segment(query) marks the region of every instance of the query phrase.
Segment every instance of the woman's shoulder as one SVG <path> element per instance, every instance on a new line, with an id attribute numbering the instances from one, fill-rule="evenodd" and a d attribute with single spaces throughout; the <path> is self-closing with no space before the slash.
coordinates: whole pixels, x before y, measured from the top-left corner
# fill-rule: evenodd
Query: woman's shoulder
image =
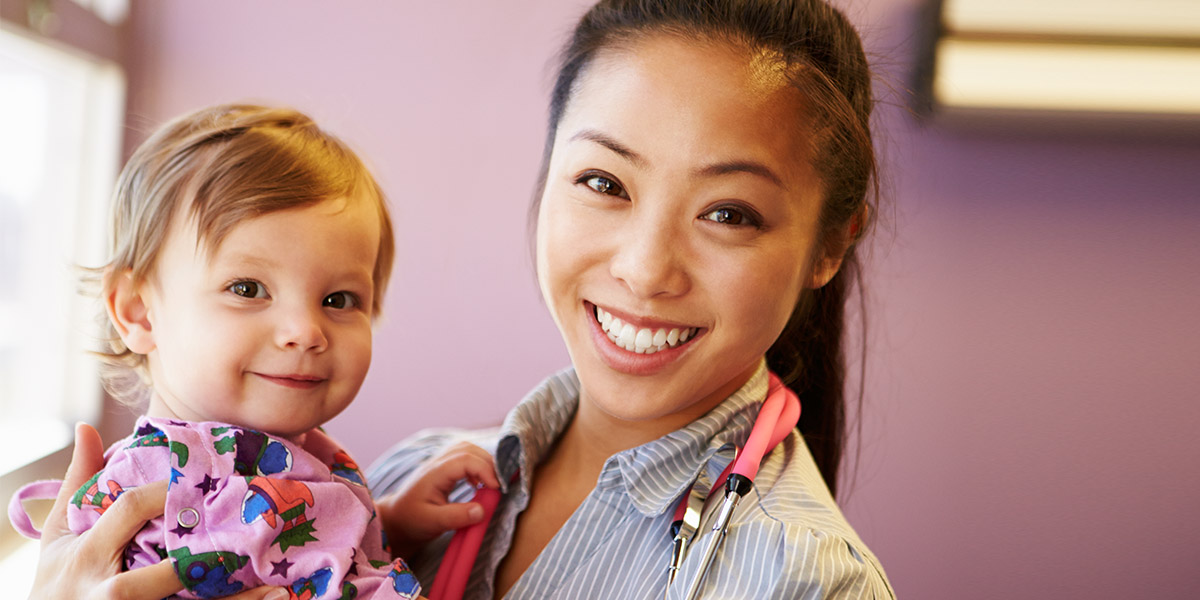
<path id="1" fill-rule="evenodd" d="M 845 590 L 844 593 L 831 593 L 820 597 L 873 598 L 894 598 L 894 593 L 879 562 L 845 518 L 824 482 L 806 446 L 797 434 L 785 440 L 761 465 L 754 488 L 744 501 L 745 507 L 735 519 L 738 535 L 731 534 L 726 543 L 745 544 L 747 552 L 768 550 L 777 559 L 782 586 L 812 591 L 814 583 L 822 590 Z"/>
<path id="2" fill-rule="evenodd" d="M 792 522 L 780 523 L 751 522 L 741 524 L 735 529 L 731 526 L 723 551 L 726 555 L 753 557 L 754 563 L 742 566 L 739 570 L 759 572 L 762 580 L 771 582 L 771 589 L 763 597 L 810 597 L 826 599 L 858 599 L 895 600 L 895 594 L 879 561 L 857 537 L 805 524 Z"/>

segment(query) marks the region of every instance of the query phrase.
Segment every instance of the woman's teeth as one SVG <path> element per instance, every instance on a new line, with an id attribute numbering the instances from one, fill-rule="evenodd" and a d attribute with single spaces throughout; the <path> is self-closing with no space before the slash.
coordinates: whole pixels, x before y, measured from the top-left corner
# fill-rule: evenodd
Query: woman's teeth
<path id="1" fill-rule="evenodd" d="M 635 329 L 631 324 L 626 323 L 597 306 L 595 315 L 603 330 L 614 344 L 628 351 L 640 354 L 652 354 L 669 348 L 673 348 L 685 342 L 696 333 L 696 328 L 678 328 L 653 330 L 648 328 Z"/>

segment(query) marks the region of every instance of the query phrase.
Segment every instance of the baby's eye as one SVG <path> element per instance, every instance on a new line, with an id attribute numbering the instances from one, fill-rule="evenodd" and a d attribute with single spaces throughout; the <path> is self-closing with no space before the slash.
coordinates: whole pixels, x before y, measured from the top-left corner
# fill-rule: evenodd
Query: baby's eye
<path id="1" fill-rule="evenodd" d="M 731 207 L 721 207 L 704 214 L 700 218 L 723 224 L 732 225 L 740 225 L 751 224 L 751 219 L 744 214 L 741 210 Z"/>
<path id="2" fill-rule="evenodd" d="M 256 281 L 237 281 L 229 285 L 227 289 L 234 294 L 240 296 L 247 298 L 261 299 L 268 297 L 264 286 Z"/>
<path id="3" fill-rule="evenodd" d="M 343 291 L 336 292 L 325 297 L 322 302 L 323 307 L 338 309 L 349 309 L 359 307 L 359 299 L 355 294 L 348 292 Z"/>
<path id="4" fill-rule="evenodd" d="M 596 192 L 602 194 L 623 197 L 625 196 L 625 192 L 618 182 L 608 177 L 596 174 L 592 174 L 583 176 L 580 181 Z"/>

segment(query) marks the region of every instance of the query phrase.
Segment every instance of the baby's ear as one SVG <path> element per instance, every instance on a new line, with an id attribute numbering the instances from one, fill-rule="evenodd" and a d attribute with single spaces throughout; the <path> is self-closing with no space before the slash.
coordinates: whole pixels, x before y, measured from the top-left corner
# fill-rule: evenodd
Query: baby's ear
<path id="1" fill-rule="evenodd" d="M 106 273 L 105 304 L 110 321 L 126 347 L 132 352 L 145 355 L 152 351 L 155 347 L 151 322 L 144 292 L 145 283 L 135 281 L 131 270 L 127 269 L 122 271 Z"/>

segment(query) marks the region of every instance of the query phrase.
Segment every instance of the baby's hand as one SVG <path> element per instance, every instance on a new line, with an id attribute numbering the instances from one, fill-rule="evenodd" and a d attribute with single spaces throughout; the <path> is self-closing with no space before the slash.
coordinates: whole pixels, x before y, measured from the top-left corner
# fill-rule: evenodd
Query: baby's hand
<path id="1" fill-rule="evenodd" d="M 424 544 L 446 531 L 458 529 L 480 522 L 484 515 L 483 507 L 475 502 L 449 502 L 448 496 L 464 478 L 474 485 L 498 489 L 500 485 L 491 456 L 483 449 L 473 444 L 463 442 L 450 447 L 440 455 L 428 461 L 408 478 L 406 487 L 400 491 L 377 500 L 378 511 L 394 555 L 401 557 L 410 557 Z"/>

